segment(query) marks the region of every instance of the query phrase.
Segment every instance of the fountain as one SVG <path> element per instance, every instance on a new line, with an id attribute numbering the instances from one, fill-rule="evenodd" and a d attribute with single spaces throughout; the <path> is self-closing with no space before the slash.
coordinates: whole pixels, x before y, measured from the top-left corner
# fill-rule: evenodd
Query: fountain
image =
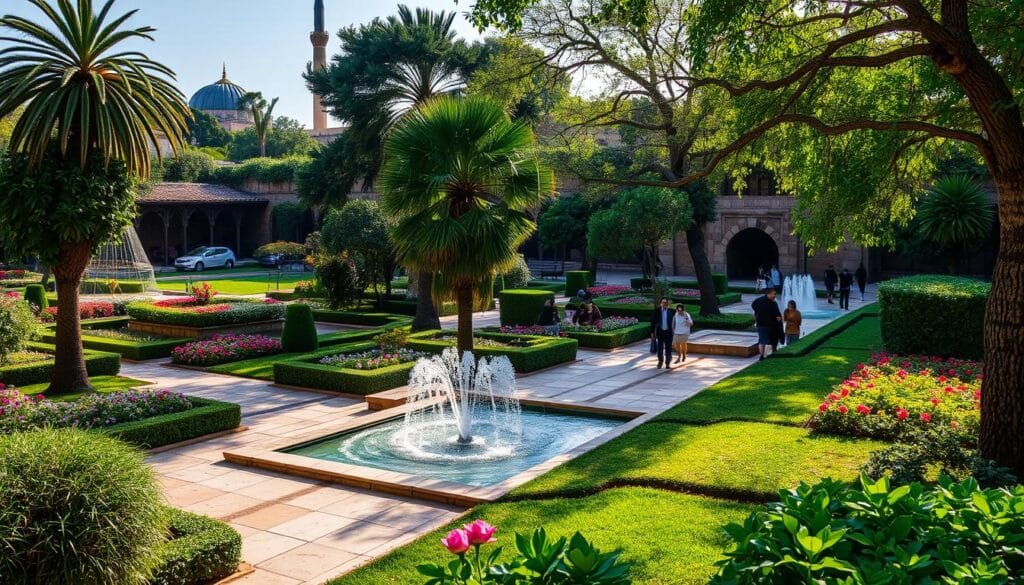
<path id="1" fill-rule="evenodd" d="M 145 253 L 141 242 L 134 227 L 129 227 L 119 239 L 110 241 L 103 245 L 90 261 L 84 276 L 86 282 L 93 281 L 95 288 L 105 289 L 107 281 L 123 283 L 123 288 L 127 290 L 130 283 L 136 292 L 152 291 L 157 289 L 154 270 Z M 109 290 L 111 294 L 125 291 Z M 82 292 L 97 292 L 93 290 L 85 290 Z"/>
<path id="2" fill-rule="evenodd" d="M 785 277 L 781 297 L 781 307 L 784 311 L 790 300 L 795 301 L 797 307 L 805 318 L 829 318 L 835 316 L 835 311 L 818 308 L 814 282 L 812 276 L 805 274 L 798 274 Z"/>

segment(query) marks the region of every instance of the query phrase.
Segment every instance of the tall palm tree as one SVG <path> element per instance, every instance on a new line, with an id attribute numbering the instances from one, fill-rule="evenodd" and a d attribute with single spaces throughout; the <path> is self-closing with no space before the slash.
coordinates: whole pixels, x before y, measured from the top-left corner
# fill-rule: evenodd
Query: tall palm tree
<path id="1" fill-rule="evenodd" d="M 123 169 L 124 182 L 115 180 L 107 192 L 93 184 L 78 183 L 79 192 L 57 180 L 59 201 L 74 201 L 81 211 L 79 225 L 63 225 L 48 237 L 54 239 L 51 258 L 60 304 L 56 335 L 56 361 L 51 386 L 69 392 L 89 388 L 81 344 L 77 289 L 93 251 L 114 233 L 96 234 L 96 226 L 115 225 L 119 231 L 134 209 L 130 175 L 146 178 L 150 173 L 151 149 L 165 140 L 175 152 L 183 150 L 189 110 L 182 94 L 173 84 L 173 71 L 124 45 L 151 39 L 152 27 L 125 27 L 135 10 L 113 18 L 110 13 L 115 0 L 109 0 L 96 12 L 92 0 L 28 0 L 43 16 L 41 23 L 9 14 L 0 19 L 0 42 L 8 45 L 0 51 L 0 118 L 24 107 L 11 135 L 9 148 L 29 170 L 70 164 L 78 169 Z"/>
<path id="2" fill-rule="evenodd" d="M 537 228 L 528 212 L 554 193 L 554 174 L 534 158 L 535 140 L 527 122 L 511 122 L 501 104 L 488 98 L 441 96 L 402 117 L 385 142 L 385 159 L 380 178 L 382 209 L 399 218 L 393 234 L 400 256 L 413 268 L 434 274 L 434 297 L 454 297 L 458 307 L 458 351 L 473 351 L 472 311 L 476 302 L 490 300 L 494 272 L 508 270 L 515 262 L 518 248 Z"/>
<path id="3" fill-rule="evenodd" d="M 951 273 L 955 273 L 966 249 L 975 244 L 980 244 L 989 238 L 994 223 L 995 211 L 980 184 L 974 178 L 964 175 L 950 175 L 938 179 L 929 190 L 918 206 L 916 219 L 921 233 L 927 240 L 947 246 L 949 251 L 948 260 L 948 267 Z"/>
<path id="4" fill-rule="evenodd" d="M 254 121 L 254 129 L 258 140 L 260 157 L 265 157 L 267 138 L 272 131 L 273 121 L 272 113 L 280 98 L 275 98 L 268 104 L 260 92 L 248 92 L 239 99 L 237 106 L 240 111 L 250 111 Z"/>

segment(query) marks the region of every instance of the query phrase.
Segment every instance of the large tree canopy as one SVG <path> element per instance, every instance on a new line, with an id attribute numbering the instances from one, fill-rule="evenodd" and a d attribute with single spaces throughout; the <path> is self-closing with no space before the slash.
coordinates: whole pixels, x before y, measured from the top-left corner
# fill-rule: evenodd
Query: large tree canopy
<path id="1" fill-rule="evenodd" d="M 265 149 L 265 156 L 275 158 L 283 158 L 291 156 L 307 156 L 318 147 L 317 142 L 307 133 L 300 121 L 284 116 L 279 116 L 273 122 L 273 131 L 266 136 Z M 232 134 L 228 154 L 230 159 L 234 161 L 240 161 L 261 156 L 260 151 L 260 140 L 255 126 Z"/>

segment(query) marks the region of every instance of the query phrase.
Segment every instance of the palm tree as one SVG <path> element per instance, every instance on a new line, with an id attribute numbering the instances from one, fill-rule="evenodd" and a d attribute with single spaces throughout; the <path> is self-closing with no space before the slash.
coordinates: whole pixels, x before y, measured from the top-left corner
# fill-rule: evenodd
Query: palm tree
<path id="1" fill-rule="evenodd" d="M 518 248 L 537 228 L 528 212 L 554 193 L 554 174 L 534 158 L 535 140 L 527 122 L 511 122 L 500 104 L 488 98 L 441 96 L 402 117 L 387 138 L 380 181 L 382 210 L 399 218 L 393 234 L 400 258 L 416 270 L 435 273 L 432 292 L 436 298 L 453 297 L 458 305 L 458 351 L 473 351 L 472 313 L 475 301 L 490 300 L 494 271 L 505 271 L 515 263 Z"/>
<path id="2" fill-rule="evenodd" d="M 937 180 L 919 204 L 916 217 L 921 234 L 928 240 L 947 246 L 949 250 L 949 270 L 956 274 L 959 262 L 964 252 L 970 245 L 983 242 L 990 236 L 994 220 L 994 209 L 981 186 L 976 180 L 966 175 L 949 175 Z"/>
<path id="3" fill-rule="evenodd" d="M 131 176 L 149 177 L 152 148 L 163 140 L 176 152 L 183 150 L 189 110 L 181 93 L 173 84 L 174 72 L 125 45 L 151 39 L 152 27 L 125 28 L 125 23 L 136 13 L 135 9 L 115 18 L 109 15 L 115 0 L 108 0 L 97 13 L 91 0 L 28 0 L 46 18 L 40 23 L 9 14 L 0 19 L 0 28 L 13 35 L 0 37 L 7 46 L 0 51 L 0 119 L 24 107 L 12 132 L 9 147 L 29 171 L 44 172 L 46 166 L 70 165 L 81 171 L 97 168 L 109 173 L 118 168 L 126 180 L 110 183 L 117 193 L 81 183 L 76 191 L 58 180 L 60 201 L 74 200 L 81 210 L 78 225 L 61 225 L 59 231 L 45 236 L 56 239 L 50 259 L 60 302 L 56 334 L 56 361 L 51 386 L 68 392 L 89 388 L 81 344 L 77 289 L 93 251 L 114 233 L 96 234 L 96 226 L 111 225 L 121 230 L 134 212 Z M 18 217 L 7 216 L 9 222 L 18 222 Z"/>
<path id="4" fill-rule="evenodd" d="M 266 143 L 268 135 L 272 132 L 273 119 L 272 112 L 280 98 L 275 98 L 268 104 L 260 92 L 248 92 L 239 99 L 236 107 L 241 111 L 250 111 L 254 121 L 254 129 L 258 140 L 260 157 L 266 157 Z"/>

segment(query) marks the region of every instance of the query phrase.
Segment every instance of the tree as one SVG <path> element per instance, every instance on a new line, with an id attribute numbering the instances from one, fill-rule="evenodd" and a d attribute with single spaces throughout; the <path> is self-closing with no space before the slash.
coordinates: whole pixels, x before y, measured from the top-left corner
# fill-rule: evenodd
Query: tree
<path id="1" fill-rule="evenodd" d="M 344 251 L 360 260 L 363 271 L 362 281 L 373 286 L 378 296 L 378 307 L 381 303 L 380 288 L 382 285 L 386 294 L 391 295 L 391 280 L 397 267 L 397 261 L 395 251 L 391 241 L 391 232 L 394 224 L 375 201 L 355 200 L 348 203 L 339 210 L 331 210 L 325 218 L 321 232 L 321 246 L 327 253 L 336 254 Z"/>
<path id="2" fill-rule="evenodd" d="M 919 204 L 917 211 L 918 228 L 927 240 L 949 248 L 948 262 L 951 273 L 956 273 L 960 258 L 971 245 L 986 241 L 991 231 L 994 220 L 994 210 L 980 184 L 970 177 L 963 175 L 951 175 L 937 180 Z"/>
<path id="3" fill-rule="evenodd" d="M 224 129 L 216 118 L 206 112 L 190 108 L 192 117 L 188 124 L 187 137 L 190 143 L 197 147 L 208 147 L 221 148 L 227 146 L 231 139 L 230 133 Z"/>
<path id="4" fill-rule="evenodd" d="M 457 40 L 452 29 L 454 13 L 436 12 L 425 9 L 412 10 L 401 4 L 396 15 L 366 24 L 344 28 L 338 33 L 342 46 L 341 50 L 323 70 L 308 68 L 305 77 L 311 92 L 323 96 L 323 103 L 333 116 L 346 122 L 349 128 L 329 146 L 321 149 L 308 173 L 303 173 L 300 183 L 307 201 L 344 203 L 340 195 L 349 193 L 358 180 L 366 187 L 372 185 L 381 167 L 384 138 L 392 125 L 406 112 L 436 95 L 457 92 L 463 87 L 465 79 L 476 65 L 475 54 L 462 40 Z M 419 294 L 413 330 L 435 329 L 440 326 L 438 314 L 428 293 Z M 420 273 L 417 277 L 417 291 L 430 291 L 432 274 Z M 329 172 L 331 176 L 317 179 L 309 175 L 318 170 Z"/>
<path id="5" fill-rule="evenodd" d="M 169 182 L 203 182 L 214 172 L 216 166 L 212 156 L 195 148 L 187 148 L 173 157 L 160 163 L 161 180 Z"/>
<path id="6" fill-rule="evenodd" d="M 442 95 L 404 116 L 388 136 L 381 178 L 381 209 L 398 218 L 393 234 L 398 255 L 411 267 L 436 274 L 433 291 L 434 298 L 453 297 L 458 305 L 458 351 L 473 351 L 472 315 L 474 304 L 489 301 L 495 272 L 502 272 L 515 265 L 518 247 L 534 232 L 536 226 L 528 212 L 554 194 L 554 175 L 533 157 L 534 137 L 526 121 L 511 122 L 499 102 L 480 97 L 460 98 Z"/>
<path id="7" fill-rule="evenodd" d="M 587 240 L 587 226 L 591 215 L 595 210 L 595 205 L 579 194 L 574 194 L 557 198 L 542 210 L 538 216 L 538 233 L 542 247 L 547 250 L 556 252 L 561 251 L 565 253 L 573 249 L 579 249 L 585 253 L 588 251 Z"/>
<path id="8" fill-rule="evenodd" d="M 274 98 L 269 103 L 265 100 L 260 92 L 248 92 L 239 99 L 236 107 L 241 111 L 249 111 L 253 118 L 254 123 L 252 127 L 256 137 L 259 149 L 259 157 L 267 157 L 267 139 L 273 130 L 273 110 L 277 103 L 279 98 Z"/>
<path id="9" fill-rule="evenodd" d="M 637 252 L 641 252 L 643 277 L 653 281 L 658 275 L 658 248 L 675 234 L 688 228 L 693 221 L 693 215 L 686 192 L 665 188 L 637 187 L 625 190 L 616 199 L 611 208 L 594 213 L 588 224 L 587 245 L 592 255 L 615 260 L 625 260 Z"/>
<path id="10" fill-rule="evenodd" d="M 80 282 L 93 253 L 108 240 L 119 237 L 135 217 L 133 177 L 147 178 L 151 168 L 150 147 L 161 133 L 176 152 L 183 150 L 189 108 L 173 83 L 173 72 L 139 52 L 124 49 L 124 45 L 151 38 L 152 27 L 125 28 L 135 10 L 110 19 L 113 0 L 107 1 L 97 13 L 91 0 L 69 1 L 29 0 L 45 16 L 45 25 L 11 14 L 0 19 L 0 29 L 22 35 L 0 37 L 11 45 L 0 54 L 0 119 L 21 107 L 25 108 L 12 133 L 10 147 L 13 154 L 0 172 L 0 206 L 5 210 L 0 235 L 8 249 L 22 255 L 34 255 L 53 270 L 61 306 L 57 319 L 55 364 L 50 389 L 54 392 L 79 392 L 90 388 L 81 342 L 78 303 Z"/>
<path id="11" fill-rule="evenodd" d="M 0 118 L 0 156 L 3 156 L 2 152 L 8 150 L 10 139 L 17 121 L 20 117 L 23 108 L 19 108 L 12 113 Z"/>
<path id="12" fill-rule="evenodd" d="M 273 123 L 273 131 L 266 137 L 263 151 L 268 157 L 277 158 L 284 158 L 292 156 L 305 156 L 317 149 L 318 143 L 306 131 L 301 123 L 289 117 L 281 116 L 275 119 Z M 232 135 L 229 147 L 229 158 L 234 161 L 242 161 L 260 156 L 260 139 L 255 126 L 237 132 Z"/>
<path id="13" fill-rule="evenodd" d="M 302 205 L 292 202 L 283 202 L 273 208 L 271 212 L 273 223 L 273 235 L 275 240 L 298 241 L 301 237 L 300 232 L 302 229 L 304 221 L 308 212 Z"/>
<path id="14" fill-rule="evenodd" d="M 544 56 L 542 51 L 525 43 L 521 38 L 509 37 L 485 39 L 480 50 L 479 65 L 469 78 L 466 91 L 468 95 L 485 95 L 502 102 L 513 119 L 526 118 L 537 125 L 568 95 L 570 78 L 558 70 L 540 65 Z"/>

